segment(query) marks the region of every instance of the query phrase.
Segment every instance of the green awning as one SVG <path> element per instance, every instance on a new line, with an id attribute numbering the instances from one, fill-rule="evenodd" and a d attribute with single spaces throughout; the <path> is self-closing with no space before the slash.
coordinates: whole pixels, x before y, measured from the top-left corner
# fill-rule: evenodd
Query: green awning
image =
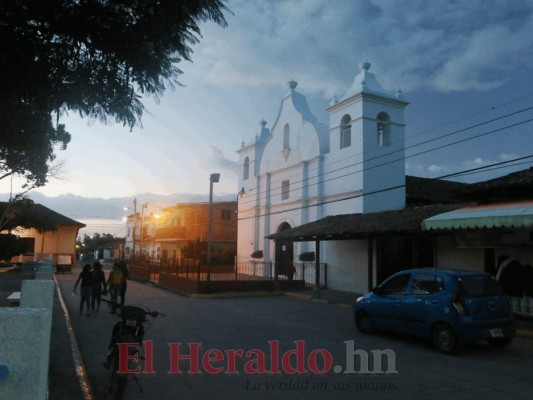
<path id="1" fill-rule="evenodd" d="M 422 223 L 423 230 L 446 230 L 469 229 L 500 228 L 526 228 L 533 227 L 533 201 L 529 200 L 527 201 L 509 202 L 470 206 L 439 214 L 426 219 Z"/>

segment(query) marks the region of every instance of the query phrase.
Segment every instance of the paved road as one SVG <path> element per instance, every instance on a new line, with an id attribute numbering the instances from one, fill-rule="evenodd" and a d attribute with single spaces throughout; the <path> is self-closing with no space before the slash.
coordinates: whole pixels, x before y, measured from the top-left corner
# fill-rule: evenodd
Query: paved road
<path id="1" fill-rule="evenodd" d="M 430 344 L 416 339 L 387 335 L 364 336 L 354 330 L 351 308 L 300 300 L 284 296 L 229 299 L 208 299 L 188 298 L 148 285 L 130 281 L 126 303 L 138 303 L 167 314 L 166 318 L 159 318 L 144 339 L 154 340 L 154 374 L 145 374 L 138 377 L 146 393 L 140 394 L 132 381 L 128 387 L 128 399 L 250 399 L 271 399 L 273 395 L 282 399 L 411 399 L 416 396 L 422 399 L 530 399 L 533 386 L 531 375 L 533 364 L 533 340 L 519 338 L 506 350 L 495 350 L 484 344 L 466 347 L 458 356 L 442 355 L 433 349 Z M 257 351 L 248 358 L 236 358 L 235 374 L 210 374 L 204 371 L 200 374 L 187 374 L 188 362 L 183 361 L 179 364 L 182 374 L 167 373 L 171 368 L 169 343 L 201 343 L 201 356 L 209 349 L 243 349 L 244 353 L 253 349 L 268 351 L 270 341 L 279 341 L 280 352 L 297 348 L 295 342 L 305 340 L 307 358 L 313 350 L 322 349 L 332 354 L 334 362 L 346 369 L 351 360 L 357 373 L 299 374 L 268 374 L 250 375 L 245 372 L 245 362 L 252 369 L 257 368 L 261 363 L 250 363 L 251 358 L 257 360 Z M 77 339 L 84 358 L 91 384 L 98 399 L 102 393 L 106 370 L 101 366 L 113 324 L 117 318 L 105 309 L 98 314 L 88 317 L 78 315 L 79 297 L 70 296 L 77 272 L 72 275 L 58 275 L 57 279 L 70 312 Z M 359 356 L 346 355 L 350 342 L 360 354 L 373 356 L 372 350 L 389 349 L 394 350 L 397 373 L 362 373 L 363 364 Z M 393 364 L 384 362 L 381 370 L 394 370 Z M 318 351 L 316 368 L 321 369 L 321 355 Z M 224 362 L 211 362 L 213 366 L 227 365 L 228 356 Z M 189 348 L 180 348 L 180 354 L 190 354 Z M 265 362 L 268 370 L 272 360 L 268 355 Z M 370 370 L 376 367 L 371 361 Z M 297 366 L 292 357 L 291 364 Z"/>

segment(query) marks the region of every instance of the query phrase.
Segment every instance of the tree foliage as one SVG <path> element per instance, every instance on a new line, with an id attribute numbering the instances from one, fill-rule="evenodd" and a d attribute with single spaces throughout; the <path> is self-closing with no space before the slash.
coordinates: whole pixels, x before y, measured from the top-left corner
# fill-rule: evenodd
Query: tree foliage
<path id="1" fill-rule="evenodd" d="M 199 41 L 200 33 L 199 23 L 210 20 L 222 26 L 227 25 L 222 11 L 228 10 L 221 0 L 0 0 L 0 93 L 0 179 L 14 174 L 22 175 L 36 186 L 45 185 L 49 163 L 55 159 L 54 147 L 66 148 L 71 138 L 64 126 L 57 123 L 60 115 L 70 110 L 86 116 L 104 121 L 113 120 L 131 128 L 140 122 L 144 107 L 141 100 L 143 95 L 160 96 L 168 86 L 180 85 L 177 78 L 181 72 L 177 65 L 181 60 L 191 60 L 192 46 Z"/>
<path id="2" fill-rule="evenodd" d="M 77 252 L 85 254 L 84 259 L 91 259 L 94 255 L 94 251 L 106 247 L 114 247 L 118 245 L 122 245 L 126 242 L 124 238 L 117 237 L 111 234 L 105 233 L 101 234 L 96 232 L 94 235 L 90 236 L 84 233 L 83 239 L 78 238 L 76 242 L 77 248 Z"/>
<path id="3" fill-rule="evenodd" d="M 18 229 L 28 229 L 33 228 L 40 232 L 53 231 L 57 229 L 54 223 L 45 216 L 35 211 L 33 200 L 22 198 L 14 201 L 6 202 L 0 202 L 0 231 L 14 231 L 16 234 Z"/>

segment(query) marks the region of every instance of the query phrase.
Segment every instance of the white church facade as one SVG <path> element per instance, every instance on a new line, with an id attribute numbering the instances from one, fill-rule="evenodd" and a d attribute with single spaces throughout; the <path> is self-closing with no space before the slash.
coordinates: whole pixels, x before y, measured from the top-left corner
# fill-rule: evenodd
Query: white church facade
<path id="1" fill-rule="evenodd" d="M 347 92 L 327 108 L 330 117 L 329 126 L 318 122 L 309 109 L 305 96 L 298 92 L 296 81 L 289 82 L 289 91 L 283 96 L 278 114 L 270 129 L 262 120 L 260 132 L 251 143 L 243 144 L 239 151 L 239 188 L 243 187 L 248 196 L 239 200 L 238 211 L 238 260 L 247 260 L 252 253 L 262 251 L 263 261 L 284 264 L 296 262 L 299 254 L 315 250 L 313 242 L 276 243 L 266 236 L 322 219 L 328 216 L 405 209 L 405 162 L 404 158 L 405 136 L 404 112 L 407 105 L 400 92 L 393 93 L 384 89 L 370 70 L 370 63 L 364 62 Z M 328 288 L 357 292 L 366 292 L 369 281 L 368 258 L 375 256 L 369 250 L 366 240 L 320 241 L 320 261 L 328 263 Z"/>

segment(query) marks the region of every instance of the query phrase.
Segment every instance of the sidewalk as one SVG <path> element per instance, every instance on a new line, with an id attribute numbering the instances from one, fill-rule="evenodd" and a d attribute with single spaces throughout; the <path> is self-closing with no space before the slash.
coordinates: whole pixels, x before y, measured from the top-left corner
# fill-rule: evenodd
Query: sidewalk
<path id="1" fill-rule="evenodd" d="M 49 366 L 49 400 L 81 400 L 84 398 L 76 372 L 65 318 L 58 296 L 56 287 L 53 310 L 50 355 Z"/>

